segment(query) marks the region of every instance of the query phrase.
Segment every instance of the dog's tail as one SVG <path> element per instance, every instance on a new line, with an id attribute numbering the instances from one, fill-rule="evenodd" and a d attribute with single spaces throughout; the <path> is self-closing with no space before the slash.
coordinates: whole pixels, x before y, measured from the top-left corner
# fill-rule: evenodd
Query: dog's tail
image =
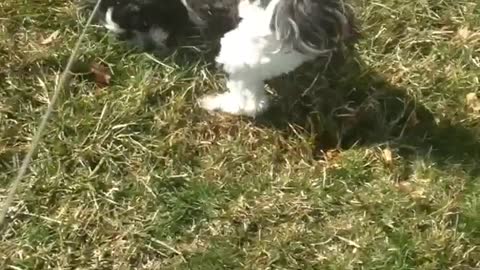
<path id="1" fill-rule="evenodd" d="M 349 5 L 343 3 L 343 0 L 280 0 L 276 6 L 270 24 L 271 30 L 276 33 L 277 38 L 282 41 L 284 47 L 288 47 L 304 53 L 320 54 L 330 52 L 336 49 L 342 44 L 352 43 L 356 41 L 359 35 L 352 9 Z"/>

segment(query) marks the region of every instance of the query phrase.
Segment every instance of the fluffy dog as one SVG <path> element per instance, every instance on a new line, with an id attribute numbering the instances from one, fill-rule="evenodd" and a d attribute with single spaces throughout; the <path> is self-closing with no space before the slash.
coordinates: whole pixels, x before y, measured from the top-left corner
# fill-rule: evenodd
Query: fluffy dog
<path id="1" fill-rule="evenodd" d="M 202 108 L 212 111 L 220 111 L 236 115 L 256 116 L 268 108 L 269 100 L 264 89 L 265 81 L 294 70 L 304 63 L 322 56 L 329 57 L 333 52 L 354 39 L 357 33 L 351 9 L 341 0 L 103 0 L 100 16 L 105 27 L 120 36 L 130 40 L 145 49 L 167 50 L 176 44 L 177 38 L 197 31 L 203 34 L 211 32 L 220 34 L 220 49 L 215 60 L 228 75 L 226 92 L 202 97 L 199 103 Z"/>

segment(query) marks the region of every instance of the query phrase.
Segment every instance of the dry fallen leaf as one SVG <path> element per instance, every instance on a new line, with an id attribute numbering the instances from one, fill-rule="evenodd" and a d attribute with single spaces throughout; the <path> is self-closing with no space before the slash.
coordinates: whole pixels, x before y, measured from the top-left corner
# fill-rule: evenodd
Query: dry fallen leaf
<path id="1" fill-rule="evenodd" d="M 410 194 L 413 199 L 422 199 L 426 198 L 425 192 L 426 192 L 424 188 L 420 187 L 416 187 L 418 188 L 414 188 L 416 189 L 410 193 Z"/>
<path id="2" fill-rule="evenodd" d="M 396 182 L 395 187 L 400 191 L 408 194 L 410 193 L 414 190 L 410 182 L 404 181 L 402 181 L 397 183 Z"/>
<path id="3" fill-rule="evenodd" d="M 95 82 L 98 87 L 102 88 L 107 86 L 110 85 L 111 75 L 108 68 L 106 66 L 97 64 L 92 64 L 89 70 L 93 73 Z"/>
<path id="4" fill-rule="evenodd" d="M 473 92 L 466 95 L 466 103 L 469 109 L 476 113 L 480 112 L 480 100 L 476 93 L 473 93 Z"/>
<path id="5" fill-rule="evenodd" d="M 41 41 L 41 45 L 47 45 L 51 43 L 58 38 L 59 34 L 60 34 L 60 30 L 57 30 L 55 31 L 46 38 Z"/>
<path id="6" fill-rule="evenodd" d="M 385 148 L 383 151 L 383 158 L 385 162 L 388 166 L 390 166 L 394 163 L 393 162 L 392 152 L 390 148 Z"/>
<path id="7" fill-rule="evenodd" d="M 332 150 L 330 150 L 326 151 L 325 155 L 329 162 L 330 161 L 331 161 L 338 158 L 340 154 L 340 152 L 338 150 L 334 149 Z"/>
<path id="8" fill-rule="evenodd" d="M 478 43 L 478 42 L 480 39 L 480 32 L 476 31 L 472 31 L 466 26 L 459 28 L 457 31 L 455 39 L 456 39 L 462 42 L 474 43 Z"/>
<path id="9" fill-rule="evenodd" d="M 413 185 L 411 182 L 405 181 L 401 181 L 397 183 L 396 182 L 395 187 L 401 192 L 407 194 L 412 198 L 416 200 L 426 198 L 426 190 L 422 187 L 417 185 Z"/>
<path id="10" fill-rule="evenodd" d="M 457 31 L 457 36 L 461 39 L 463 40 L 467 40 L 471 35 L 471 31 L 469 30 L 467 26 L 466 26 L 459 28 Z"/>

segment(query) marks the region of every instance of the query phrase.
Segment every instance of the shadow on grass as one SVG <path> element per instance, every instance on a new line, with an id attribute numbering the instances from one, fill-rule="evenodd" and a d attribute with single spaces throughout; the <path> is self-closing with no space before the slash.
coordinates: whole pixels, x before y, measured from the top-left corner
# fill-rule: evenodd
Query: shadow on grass
<path id="1" fill-rule="evenodd" d="M 480 142 L 473 132 L 453 119 L 436 117 L 423 105 L 410 96 L 407 90 L 399 88 L 389 83 L 382 75 L 362 62 L 359 56 L 354 55 L 349 57 L 336 56 L 330 62 L 328 70 L 319 74 L 318 63 L 307 64 L 293 73 L 271 81 L 270 85 L 278 94 L 278 99 L 268 112 L 255 120 L 258 125 L 283 130 L 288 135 L 292 128 L 298 128 L 310 133 L 315 139 L 315 153 L 317 158 L 321 158 L 324 152 L 334 149 L 345 149 L 355 146 L 370 146 L 388 144 L 397 147 L 404 156 L 422 154 L 431 156 L 439 164 L 465 163 L 474 164 L 480 157 Z M 187 66 L 200 60 L 209 69 L 215 70 L 212 62 L 218 50 L 218 36 L 214 35 L 206 39 L 193 38 L 180 42 L 187 46 L 183 49 L 176 50 L 173 57 L 169 52 L 164 55 L 156 55 L 161 59 L 170 55 L 179 66 Z M 480 167 L 472 173 L 480 176 Z M 200 46 L 200 51 L 194 48 Z"/>
<path id="2" fill-rule="evenodd" d="M 340 54 L 330 58 L 328 67 L 324 71 L 322 61 L 306 64 L 291 74 L 272 80 L 268 83 L 276 94 L 276 99 L 269 110 L 253 121 L 259 126 L 283 130 L 286 136 L 293 135 L 295 129 L 311 134 L 315 140 L 314 149 L 315 158 L 321 159 L 326 151 L 337 149 L 346 149 L 356 146 L 368 147 L 386 145 L 394 146 L 403 157 L 430 156 L 440 167 L 455 164 L 469 164 L 473 178 L 480 175 L 480 166 L 475 165 L 480 157 L 480 140 L 474 132 L 455 118 L 454 112 L 449 112 L 452 117 L 443 117 L 432 112 L 405 89 L 392 85 L 382 74 L 368 66 L 354 53 L 348 54 Z M 173 60 L 178 64 L 187 66 L 200 59 L 211 72 L 218 72 L 212 63 L 218 49 L 215 42 L 210 42 L 200 53 L 191 49 L 177 50 Z"/>
<path id="3" fill-rule="evenodd" d="M 312 73 L 315 64 L 306 65 L 292 74 L 272 81 L 270 85 L 278 93 L 279 99 L 272 108 L 256 121 L 259 125 L 283 130 L 288 134 L 294 128 L 299 128 L 315 137 L 315 153 L 317 158 L 321 158 L 326 151 L 334 149 L 345 149 L 355 146 L 371 146 L 388 144 L 399 149 L 400 154 L 406 157 L 413 155 L 430 155 L 437 164 L 474 164 L 480 156 L 480 142 L 473 132 L 463 125 L 455 124 L 453 119 L 437 117 L 427 108 L 409 95 L 407 90 L 399 88 L 391 84 L 379 73 L 366 66 L 356 55 L 349 57 L 338 56 L 331 60 L 328 69 L 321 73 Z M 472 176 L 480 175 L 480 167 L 475 166 Z"/>

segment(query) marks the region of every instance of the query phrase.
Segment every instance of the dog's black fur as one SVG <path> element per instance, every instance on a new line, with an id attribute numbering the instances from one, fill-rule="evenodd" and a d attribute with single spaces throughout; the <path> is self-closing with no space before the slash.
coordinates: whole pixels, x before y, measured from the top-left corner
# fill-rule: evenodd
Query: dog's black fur
<path id="1" fill-rule="evenodd" d="M 112 19 L 116 23 L 125 31 L 116 36 L 121 40 L 125 40 L 142 50 L 151 51 L 163 52 L 177 44 L 177 38 L 189 32 L 194 26 L 190 20 L 188 12 L 179 0 L 102 0 L 99 10 L 96 16 L 101 23 L 104 23 L 106 13 L 109 8 L 113 8 Z M 148 33 L 154 28 L 165 29 L 164 37 L 156 37 L 160 39 L 165 41 L 160 43 Z"/>
<path id="2" fill-rule="evenodd" d="M 338 0 L 289 0 L 280 2 L 275 8 L 274 15 L 270 23 L 270 28 L 277 34 L 277 38 L 283 41 L 284 45 L 303 53 L 317 53 L 337 47 L 339 42 L 351 41 L 355 41 L 358 35 L 358 30 L 355 25 L 353 13 L 349 6 Z"/>
<path id="3" fill-rule="evenodd" d="M 122 39 L 131 40 L 142 49 L 146 50 L 174 48 L 183 37 L 194 34 L 200 34 L 211 39 L 217 39 L 227 32 L 235 28 L 241 20 L 238 13 L 238 5 L 241 0 L 185 0 L 188 8 L 183 5 L 181 0 L 103 0 L 100 7 L 99 18 L 105 18 L 105 14 L 109 7 L 113 7 L 112 18 L 125 32 L 118 36 Z M 275 9 L 274 15 L 271 19 L 270 28 L 285 45 L 303 53 L 317 53 L 337 48 L 340 43 L 354 40 L 358 35 L 353 16 L 353 12 L 340 0 L 281 0 Z M 159 42 L 153 39 L 149 32 L 153 28 L 159 28 L 165 31 L 165 42 Z M 258 0 L 261 6 L 266 7 L 272 0 Z M 252 2 L 256 0 L 245 0 Z"/>
<path id="4" fill-rule="evenodd" d="M 209 0 L 186 0 L 190 9 L 188 9 L 182 4 L 181 0 L 103 0 L 100 5 L 99 12 L 95 15 L 102 24 L 104 22 L 106 13 L 109 8 L 113 8 L 112 19 L 116 23 L 126 31 L 116 36 L 121 40 L 126 40 L 141 50 L 158 52 L 163 53 L 175 47 L 180 41 L 189 36 L 201 35 L 209 39 L 218 39 L 225 33 L 235 28 L 240 20 L 238 16 L 238 10 L 237 8 L 239 0 L 223 0 L 219 1 Z M 155 28 L 162 29 L 165 33 L 165 42 L 159 42 L 153 38 L 149 31 Z"/>
<path id="5" fill-rule="evenodd" d="M 112 16 L 114 21 L 121 26 L 121 28 L 132 31 L 134 30 L 142 32 L 148 31 L 151 27 L 156 26 L 171 30 L 179 31 L 186 28 L 190 25 L 188 18 L 188 13 L 180 1 L 176 0 L 102 0 L 100 7 L 100 13 L 104 15 L 108 8 L 113 7 L 114 11 Z"/>

